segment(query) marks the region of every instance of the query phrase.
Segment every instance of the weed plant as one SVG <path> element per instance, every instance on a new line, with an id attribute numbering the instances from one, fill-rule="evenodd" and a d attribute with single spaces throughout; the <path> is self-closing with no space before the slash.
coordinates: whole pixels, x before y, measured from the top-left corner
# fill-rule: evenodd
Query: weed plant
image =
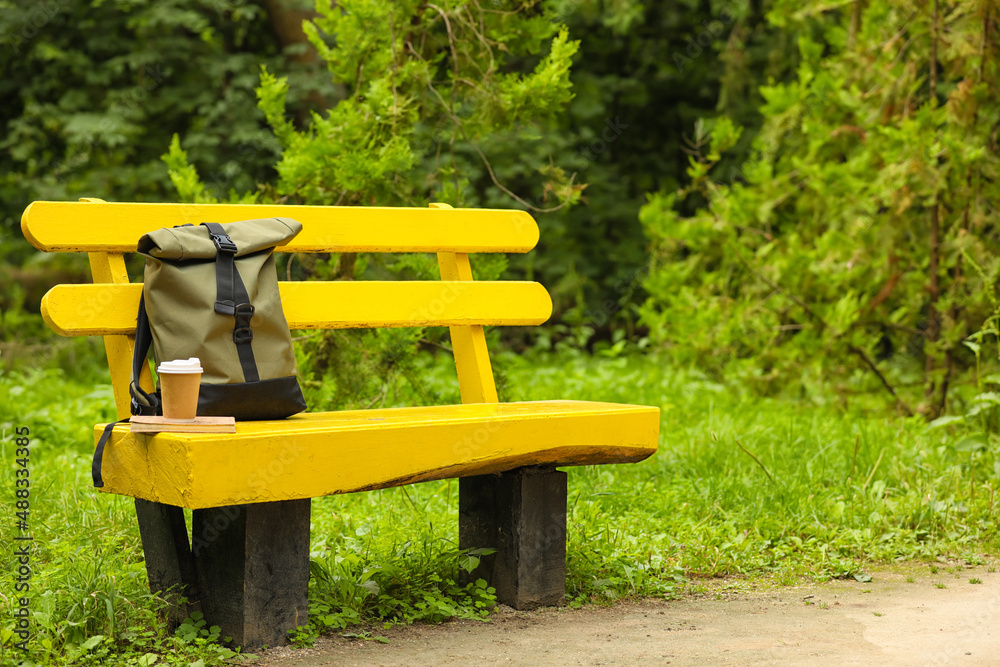
<path id="1" fill-rule="evenodd" d="M 701 578 L 770 576 L 780 582 L 858 576 L 874 564 L 947 555 L 972 561 L 997 548 L 994 502 L 1000 464 L 990 448 L 955 448 L 965 436 L 961 422 L 930 429 L 919 419 L 876 417 L 804 401 L 762 400 L 618 345 L 589 356 L 568 347 L 521 357 L 504 352 L 493 357 L 509 400 L 574 399 L 637 403 L 662 407 L 661 446 L 655 457 L 636 465 L 570 468 L 567 594 L 572 605 L 643 596 L 673 597 L 697 587 Z M 32 636 L 28 655 L 13 648 L 15 559 L 0 560 L 0 664 L 79 665 L 212 665 L 238 660 L 214 629 L 195 617 L 174 631 L 166 626 L 162 601 L 149 594 L 131 499 L 95 492 L 89 479 L 93 424 L 113 418 L 111 391 L 104 376 L 89 372 L 73 378 L 58 370 L 0 374 L 0 420 L 3 466 L 14 469 L 13 428 L 31 428 Z M 293 636 L 305 644 L 320 633 L 366 625 L 351 636 L 380 639 L 372 624 L 432 622 L 457 617 L 486 619 L 495 596 L 482 581 L 463 587 L 456 583 L 461 568 L 473 565 L 475 556 L 457 549 L 457 483 L 453 480 L 313 500 L 310 624 Z M 458 401 L 453 365 L 447 355 L 424 354 L 417 361 L 421 388 L 402 382 L 385 405 Z M 0 489 L 0 549 L 12 555 L 16 535 L 12 473 Z"/>

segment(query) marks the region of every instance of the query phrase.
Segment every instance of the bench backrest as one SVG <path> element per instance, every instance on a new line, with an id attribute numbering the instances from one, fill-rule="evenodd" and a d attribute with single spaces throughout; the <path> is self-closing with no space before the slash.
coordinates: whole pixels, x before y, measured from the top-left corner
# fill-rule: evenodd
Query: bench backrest
<path id="1" fill-rule="evenodd" d="M 549 318 L 552 305 L 548 293 L 539 283 L 514 281 L 473 281 L 469 253 L 525 253 L 538 242 L 538 227 L 529 214 L 519 211 L 453 208 L 441 203 L 426 208 L 339 207 L 197 204 L 107 203 L 93 198 L 74 202 L 34 202 L 22 213 L 22 233 L 36 248 L 49 252 L 86 252 L 89 257 L 94 284 L 56 286 L 44 296 L 41 306 L 43 318 L 54 331 L 64 336 L 103 335 L 119 416 L 128 416 L 131 356 L 141 285 L 129 282 L 123 255 L 135 251 L 139 237 L 158 228 L 205 222 L 223 223 L 263 217 L 292 217 L 303 224 L 303 232 L 277 251 L 296 253 L 379 253 L 436 252 L 442 281 L 299 281 L 278 283 L 286 316 L 291 329 L 449 326 L 463 403 L 498 401 L 483 328 L 492 325 L 539 325 Z M 152 390 L 152 378 L 147 366 L 140 381 L 145 389 Z"/>

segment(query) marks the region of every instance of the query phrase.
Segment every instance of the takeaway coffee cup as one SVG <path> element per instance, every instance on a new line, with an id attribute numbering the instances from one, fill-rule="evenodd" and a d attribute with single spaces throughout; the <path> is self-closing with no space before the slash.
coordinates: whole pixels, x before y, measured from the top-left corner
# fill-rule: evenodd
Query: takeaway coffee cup
<path id="1" fill-rule="evenodd" d="M 203 371 L 199 358 L 195 357 L 184 360 L 176 360 L 161 362 L 157 368 L 159 378 L 163 416 L 168 419 L 191 420 L 196 417 L 201 376 Z"/>

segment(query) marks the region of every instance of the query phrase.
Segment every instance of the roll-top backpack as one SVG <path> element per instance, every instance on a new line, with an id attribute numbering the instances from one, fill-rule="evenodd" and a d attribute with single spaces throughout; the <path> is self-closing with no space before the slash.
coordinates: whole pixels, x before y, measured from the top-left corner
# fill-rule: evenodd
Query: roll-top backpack
<path id="1" fill-rule="evenodd" d="M 273 254 L 275 247 L 289 242 L 303 227 L 291 218 L 268 218 L 223 224 L 211 223 L 159 229 L 140 238 L 137 251 L 146 258 L 142 296 L 139 304 L 130 389 L 132 415 L 161 415 L 159 392 L 148 393 L 139 387 L 139 376 L 151 347 L 155 363 L 198 356 L 204 369 L 199 393 L 198 416 L 233 416 L 238 421 L 281 419 L 305 410 L 306 405 L 298 383 L 290 332 L 281 305 Z M 92 472 L 95 486 L 102 487 L 101 466 L 103 450 L 114 424 L 109 424 L 96 448 Z"/>

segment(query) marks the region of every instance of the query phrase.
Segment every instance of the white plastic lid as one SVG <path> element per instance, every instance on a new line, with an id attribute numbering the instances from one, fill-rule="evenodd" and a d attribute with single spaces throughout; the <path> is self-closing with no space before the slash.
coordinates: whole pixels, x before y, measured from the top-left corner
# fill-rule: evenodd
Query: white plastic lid
<path id="1" fill-rule="evenodd" d="M 200 359 L 195 357 L 184 360 L 176 360 L 161 362 L 157 369 L 157 373 L 164 374 L 179 374 L 202 373 L 203 369 L 200 364 Z"/>

